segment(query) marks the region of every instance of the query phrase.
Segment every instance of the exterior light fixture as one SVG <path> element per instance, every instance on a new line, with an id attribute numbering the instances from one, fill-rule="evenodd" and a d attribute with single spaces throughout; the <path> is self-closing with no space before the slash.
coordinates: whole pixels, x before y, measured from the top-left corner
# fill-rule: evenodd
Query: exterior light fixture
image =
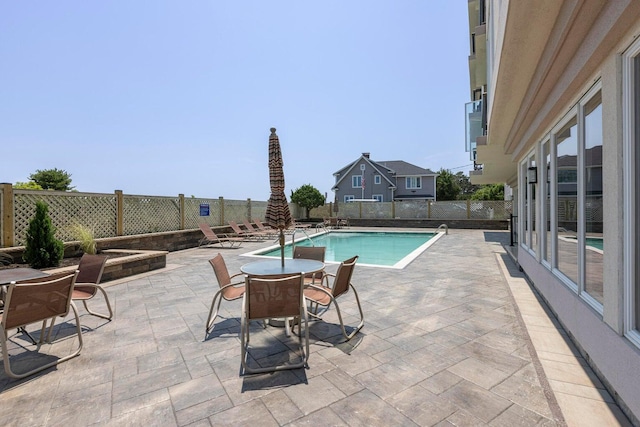
<path id="1" fill-rule="evenodd" d="M 527 180 L 529 184 L 533 184 L 537 183 L 537 167 L 533 166 L 534 167 L 529 167 L 527 170 Z"/>

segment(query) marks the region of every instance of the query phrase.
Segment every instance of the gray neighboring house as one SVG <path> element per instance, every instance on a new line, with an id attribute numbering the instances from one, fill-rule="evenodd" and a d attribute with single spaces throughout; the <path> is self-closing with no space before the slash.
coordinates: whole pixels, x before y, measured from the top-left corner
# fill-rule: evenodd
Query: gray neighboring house
<path id="1" fill-rule="evenodd" d="M 335 200 L 342 202 L 346 202 L 358 200 L 376 200 L 382 202 L 405 200 L 436 200 L 436 179 L 439 174 L 427 169 L 419 167 L 404 161 L 374 161 L 370 159 L 370 153 L 363 153 L 361 157 L 334 173 L 335 179 L 335 184 L 332 189 L 335 193 Z"/>

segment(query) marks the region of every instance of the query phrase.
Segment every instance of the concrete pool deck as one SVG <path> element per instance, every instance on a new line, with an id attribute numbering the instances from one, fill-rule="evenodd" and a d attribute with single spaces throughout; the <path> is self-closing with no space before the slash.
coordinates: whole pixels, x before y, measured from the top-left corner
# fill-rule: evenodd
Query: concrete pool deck
<path id="1" fill-rule="evenodd" d="M 270 245 L 273 241 L 245 242 L 240 249 L 198 248 L 167 254 L 167 268 L 105 284 L 116 314 L 111 323 L 89 315 L 80 307 L 84 344 L 82 355 L 23 381 L 13 381 L 0 371 L 0 426 L 154 425 L 161 426 L 275 425 L 420 426 L 481 425 L 610 426 L 630 424 L 597 377 L 593 374 L 544 304 L 540 302 L 502 246 L 508 243 L 508 231 L 451 230 L 403 270 L 356 267 L 353 279 L 365 312 L 365 328 L 348 343 L 342 343 L 333 307 L 327 313 L 325 322 L 312 322 L 309 368 L 262 375 L 240 376 L 239 301 L 224 301 L 213 332 L 204 340 L 204 324 L 217 283 L 208 259 L 221 252 L 232 274 L 251 259 L 238 255 Z M 258 346 L 268 337 L 283 343 L 275 351 L 286 352 L 289 341 L 282 328 L 256 326 L 251 342 Z M 352 294 L 338 300 L 348 323 L 356 318 Z M 337 266 L 328 264 L 327 271 L 334 272 Z"/>

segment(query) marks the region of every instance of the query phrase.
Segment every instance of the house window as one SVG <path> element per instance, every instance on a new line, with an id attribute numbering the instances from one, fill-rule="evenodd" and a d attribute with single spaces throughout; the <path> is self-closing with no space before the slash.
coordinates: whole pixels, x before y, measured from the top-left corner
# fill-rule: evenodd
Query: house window
<path id="1" fill-rule="evenodd" d="M 623 198 L 624 238 L 623 257 L 624 285 L 624 328 L 625 336 L 637 346 L 640 346 L 640 229 L 637 218 L 640 214 L 640 198 L 637 193 L 640 189 L 640 151 L 638 147 L 640 143 L 640 39 L 637 39 L 623 55 L 622 93 L 623 101 Z"/>
<path id="2" fill-rule="evenodd" d="M 538 178 L 534 181 L 530 181 L 529 173 L 536 168 L 535 153 L 531 153 L 521 165 L 521 173 L 523 177 L 524 190 L 523 205 L 522 231 L 520 234 L 522 237 L 522 244 L 526 247 L 533 253 L 535 253 L 537 245 L 536 222 L 535 212 L 536 202 L 536 193 Z"/>
<path id="3" fill-rule="evenodd" d="M 375 175 L 374 178 L 374 184 L 381 184 L 381 176 L 379 175 Z"/>
<path id="4" fill-rule="evenodd" d="M 379 202 L 383 202 L 383 195 L 381 194 L 374 194 L 373 196 L 372 194 L 372 199 L 373 199 Z"/>
<path id="5" fill-rule="evenodd" d="M 541 185 L 540 198 L 543 205 L 541 212 L 541 229 L 542 259 L 546 262 L 546 266 L 550 266 L 552 261 L 552 235 L 551 230 L 553 229 L 552 222 L 552 209 L 551 188 L 554 184 L 552 180 L 551 161 L 551 142 L 548 138 L 543 144 L 542 148 L 543 168 L 541 179 Z"/>
<path id="6" fill-rule="evenodd" d="M 602 150 L 603 146 L 603 121 L 600 83 L 596 83 L 555 127 L 540 145 L 539 157 L 538 184 L 524 188 L 525 202 L 531 202 L 531 211 L 524 210 L 528 214 L 527 221 L 532 220 L 529 248 L 536 248 L 535 236 L 540 233 L 541 262 L 550 269 L 570 288 L 597 311 L 602 312 L 604 301 L 603 284 L 603 245 L 605 238 L 604 227 Z M 538 207 L 541 217 L 538 223 L 542 231 L 536 234 L 534 206 Z"/>
<path id="7" fill-rule="evenodd" d="M 417 176 L 412 176 L 414 177 L 406 177 L 406 188 L 409 189 L 421 189 L 421 177 Z"/>
<path id="8" fill-rule="evenodd" d="M 345 203 L 352 202 L 355 198 L 355 196 L 353 195 L 345 195 L 344 197 L 344 201 Z"/>
<path id="9" fill-rule="evenodd" d="M 603 293 L 603 260 L 605 236 L 603 226 L 604 222 L 603 187 L 603 164 L 602 160 L 603 144 L 602 110 L 601 94 L 599 90 L 592 98 L 588 99 L 582 107 L 582 113 L 584 117 L 584 149 L 580 151 L 584 154 L 584 160 L 582 170 L 584 182 L 582 193 L 584 200 L 583 214 L 585 223 L 585 237 L 581 245 L 583 249 L 584 277 L 583 291 L 597 301 L 601 306 L 604 302 Z"/>
<path id="10" fill-rule="evenodd" d="M 362 175 L 355 175 L 353 176 L 352 177 L 352 188 L 362 188 Z"/>
<path id="11" fill-rule="evenodd" d="M 555 266 L 567 279 L 575 285 L 579 284 L 578 269 L 578 222 L 580 218 L 578 207 L 577 178 L 578 146 L 578 123 L 577 118 L 574 114 L 554 133 L 556 152 L 555 160 L 557 173 L 555 192 L 555 199 L 558 230 L 555 237 L 555 242 L 557 246 L 557 262 Z"/>

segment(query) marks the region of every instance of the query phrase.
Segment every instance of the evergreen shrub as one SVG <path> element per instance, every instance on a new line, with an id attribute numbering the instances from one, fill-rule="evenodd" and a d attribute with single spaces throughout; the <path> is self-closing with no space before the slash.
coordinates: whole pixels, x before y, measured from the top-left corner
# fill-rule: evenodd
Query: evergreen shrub
<path id="1" fill-rule="evenodd" d="M 55 238 L 55 228 L 48 213 L 48 207 L 46 203 L 39 201 L 36 204 L 36 212 L 34 217 L 30 222 L 26 234 L 26 242 L 23 260 L 32 267 L 38 269 L 58 266 L 64 255 L 64 245 L 62 241 Z"/>

